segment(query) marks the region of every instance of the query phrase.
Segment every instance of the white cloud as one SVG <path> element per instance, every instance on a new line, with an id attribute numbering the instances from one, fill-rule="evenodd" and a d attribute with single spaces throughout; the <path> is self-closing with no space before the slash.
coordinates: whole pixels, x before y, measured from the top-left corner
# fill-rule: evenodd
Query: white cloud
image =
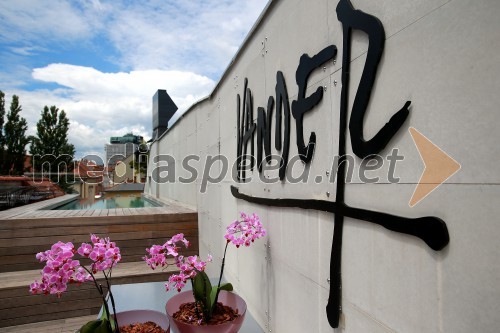
<path id="1" fill-rule="evenodd" d="M 70 141 L 76 145 L 78 155 L 103 152 L 103 146 L 111 136 L 118 136 L 130 131 L 148 137 L 151 133 L 152 97 L 157 89 L 166 89 L 181 112 L 209 93 L 233 56 L 268 0 L 217 0 L 191 1 L 153 0 L 138 1 L 118 0 L 6 0 L 0 2 L 0 49 L 0 59 L 11 64 L 0 69 L 0 80 L 7 95 L 16 94 L 20 96 L 24 116 L 29 122 L 29 134 L 33 134 L 43 106 L 55 105 L 66 111 L 71 122 Z M 99 72 L 105 61 L 114 63 L 120 70 L 114 73 Z M 42 82 L 59 84 L 58 88 L 39 89 Z M 90 58 L 83 59 L 78 50 L 87 57 L 96 56 L 100 62 L 94 64 Z M 21 90 L 33 82 L 38 84 L 30 90 Z M 53 63 L 61 60 L 67 63 Z M 59 60 L 51 60 L 52 56 Z"/>
<path id="2" fill-rule="evenodd" d="M 35 55 L 39 52 L 42 51 L 46 51 L 46 50 L 40 47 L 34 46 L 26 46 L 22 47 L 14 47 L 10 48 L 11 51 L 16 54 L 23 56 L 31 56 Z"/>
<path id="3" fill-rule="evenodd" d="M 43 47 L 50 50 L 50 46 L 59 43 L 81 44 L 90 49 L 98 38 L 100 43 L 104 41 L 109 42 L 114 51 L 118 51 L 119 55 L 114 57 L 114 62 L 124 70 L 137 69 L 174 69 L 199 73 L 217 78 L 225 68 L 268 0 L 209 0 L 201 2 L 195 1 L 149 0 L 137 2 L 122 0 L 103 1 L 95 0 L 80 1 L 62 0 L 7 0 L 0 2 L 0 40 L 14 42 L 23 46 L 17 48 L 17 52 L 26 52 L 32 47 Z"/>
<path id="4" fill-rule="evenodd" d="M 153 0 L 136 2 L 124 1 L 85 1 L 81 2 L 60 0 L 41 1 L 37 0 L 0 1 L 0 39 L 28 43 L 51 44 L 55 39 L 59 42 L 84 43 L 90 48 L 94 37 L 106 38 L 121 55 L 115 62 L 124 69 L 174 69 L 218 76 L 225 67 L 268 0 L 246 0 L 230 1 L 212 0 L 200 2 L 196 1 L 165 1 Z"/>
<path id="5" fill-rule="evenodd" d="M 189 72 L 153 70 L 112 73 L 104 73 L 88 67 L 76 66 L 64 64 L 53 64 L 43 68 L 38 68 L 33 71 L 33 76 L 38 80 L 56 83 L 65 87 L 53 90 L 19 91 L 10 92 L 20 95 L 23 109 L 22 116 L 28 119 L 31 134 L 35 134 L 35 125 L 39 118 L 43 106 L 55 105 L 60 109 L 65 110 L 71 123 L 69 138 L 71 143 L 76 144 L 78 157 L 91 152 L 102 152 L 105 143 L 109 142 L 109 136 L 120 136 L 130 132 L 147 137 L 151 137 L 152 109 L 152 98 L 158 89 L 166 89 L 169 94 L 179 108 L 179 112 L 183 112 L 197 100 L 209 94 L 215 83 L 209 78 Z"/>
<path id="6" fill-rule="evenodd" d="M 138 4 L 134 7 L 128 7 L 117 11 L 108 25 L 109 36 L 115 45 L 121 52 L 124 63 L 135 68 L 177 68 L 202 73 L 206 75 L 219 74 L 227 65 L 267 1 L 263 0 L 248 0 L 244 1 L 232 1 L 176 2 L 175 5 L 162 2 L 160 6 L 154 1 Z"/>
<path id="7" fill-rule="evenodd" d="M 85 17 L 81 15 L 81 12 L 68 1 L 60 0 L 43 1 L 35 0 L 8 0 L 6 1 L 0 1 L 0 20 L 2 23 L 0 26 L 0 38 L 13 41 L 22 40 L 37 40 L 40 38 L 56 38 L 66 40 L 71 40 L 88 36 L 92 33 L 91 27 Z"/>

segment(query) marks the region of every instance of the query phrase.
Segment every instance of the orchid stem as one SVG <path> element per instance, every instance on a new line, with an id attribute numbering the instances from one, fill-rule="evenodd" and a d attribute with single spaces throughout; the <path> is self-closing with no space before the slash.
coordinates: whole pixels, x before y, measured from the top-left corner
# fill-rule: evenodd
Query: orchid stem
<path id="1" fill-rule="evenodd" d="M 214 302 L 214 307 L 216 307 L 220 290 L 220 287 L 224 269 L 225 264 L 225 260 L 227 248 L 229 244 L 229 242 L 226 242 L 225 250 L 224 251 L 224 255 L 222 261 L 220 275 L 217 287 L 217 290 Z"/>
<path id="2" fill-rule="evenodd" d="M 115 330 L 117 333 L 121 332 L 119 330 L 119 326 L 116 314 L 117 313 L 116 311 L 114 299 L 113 294 L 111 290 L 111 287 L 109 281 L 110 277 L 111 278 L 112 267 L 111 267 L 108 272 L 109 276 L 109 280 L 104 271 L 103 272 L 107 285 L 108 290 L 111 301 L 112 306 L 114 315 L 115 326 Z"/>
<path id="3" fill-rule="evenodd" d="M 103 291 L 102 285 L 98 284 L 93 273 L 88 268 L 83 265 L 80 266 L 85 269 L 88 272 L 92 279 L 103 301 L 104 309 L 106 313 L 107 318 L 109 319 L 110 317 L 110 313 L 106 298 Z M 114 304 L 114 300 L 112 294 L 106 274 L 103 272 L 104 275 L 107 283 L 109 293 L 112 301 L 113 309 L 113 310 L 116 316 L 116 312 Z M 118 324 L 115 317 L 115 320 L 117 331 L 119 333 Z M 112 330 L 110 321 L 108 324 L 110 329 L 111 332 Z"/>

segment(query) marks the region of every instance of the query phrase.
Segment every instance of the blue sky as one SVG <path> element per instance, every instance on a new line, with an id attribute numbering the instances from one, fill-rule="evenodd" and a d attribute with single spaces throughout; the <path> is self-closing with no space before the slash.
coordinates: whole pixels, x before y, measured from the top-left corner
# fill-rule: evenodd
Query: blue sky
<path id="1" fill-rule="evenodd" d="M 60 0 L 1 0 L 0 8 L 0 88 L 6 95 L 6 107 L 9 107 L 12 94 L 19 95 L 23 110 L 21 115 L 28 120 L 29 134 L 35 134 L 35 125 L 45 105 L 54 105 L 66 111 L 71 122 L 70 141 L 76 146 L 78 158 L 94 153 L 103 154 L 103 147 L 111 136 L 119 136 L 131 131 L 146 137 L 151 136 L 151 98 L 157 89 L 166 89 L 179 107 L 180 112 L 185 111 L 190 105 L 210 92 L 265 6 L 268 0 L 225 0 L 181 1 L 153 0 L 142 1 L 120 0 L 82 0 L 78 1 Z"/>

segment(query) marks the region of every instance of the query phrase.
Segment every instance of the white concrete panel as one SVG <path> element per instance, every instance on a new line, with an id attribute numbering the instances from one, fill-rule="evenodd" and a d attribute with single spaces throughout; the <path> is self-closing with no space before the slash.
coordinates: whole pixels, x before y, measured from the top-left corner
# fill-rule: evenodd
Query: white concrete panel
<path id="1" fill-rule="evenodd" d="M 300 273 L 292 269 L 286 262 L 279 261 L 272 263 L 271 267 L 273 280 L 272 284 L 274 288 L 270 290 L 271 328 L 273 332 L 289 332 L 293 333 L 306 332 L 320 332 L 319 327 L 318 314 L 324 312 L 319 307 L 319 300 L 320 287 L 315 283 L 309 279 L 304 278 Z"/>
<path id="2" fill-rule="evenodd" d="M 248 78 L 248 88 L 251 90 L 253 103 L 253 120 L 255 121 L 259 104 L 259 99 L 264 99 L 264 86 L 262 83 L 265 79 L 265 73 L 264 60 L 249 47 L 248 52 L 249 58 L 242 58 L 233 71 L 235 74 L 230 78 L 228 84 L 221 87 L 218 94 L 221 96 L 220 100 L 221 143 L 220 153 L 227 157 L 231 168 L 236 160 L 237 142 L 236 138 L 237 134 L 236 125 L 237 105 L 236 100 L 238 93 L 240 96 L 240 112 L 243 113 L 244 79 Z M 251 145 L 249 141 L 247 145 L 247 154 L 251 154 Z M 254 147 L 256 155 L 256 131 L 254 137 Z M 224 179 L 228 180 L 232 179 L 229 173 Z"/>
<path id="3" fill-rule="evenodd" d="M 206 193 L 202 194 L 198 187 L 197 191 L 198 213 L 198 229 L 200 248 L 200 255 L 205 255 L 205 256 L 209 253 L 210 247 L 210 232 L 209 209 L 209 203 L 208 205 L 209 195 Z M 206 252 L 201 252 L 201 244 L 203 244 L 203 247 Z"/>
<path id="4" fill-rule="evenodd" d="M 206 125 L 208 129 L 209 135 L 209 141 L 205 142 L 210 146 L 218 145 L 220 138 L 220 110 L 217 103 L 217 99 L 214 99 L 211 105 L 212 107 L 207 115 L 208 117 L 206 121 Z"/>
<path id="5" fill-rule="evenodd" d="M 436 0 L 416 1 L 386 1 L 353 0 L 354 7 L 376 16 L 383 22 L 388 38 L 365 121 L 365 137 L 372 137 L 407 100 L 413 101 L 410 118 L 383 153 L 397 146 L 406 159 L 398 165 L 395 176 L 401 177 L 402 184 L 360 185 L 357 176 L 346 187 L 347 205 L 411 217 L 434 215 L 445 220 L 450 231 L 451 243 L 443 252 L 436 253 L 416 238 L 392 232 L 378 226 L 346 218 L 344 230 L 343 261 L 343 291 L 344 327 L 334 332 L 495 332 L 499 294 L 496 286 L 500 273 L 495 256 L 499 252 L 496 203 L 500 198 L 497 166 L 500 161 L 494 134 L 500 122 L 496 109 L 499 89 L 498 68 L 500 57 L 497 51 L 500 7 L 496 1 Z M 332 214 L 293 209 L 282 209 L 253 205 L 232 197 L 228 188 L 235 183 L 227 176 L 222 184 L 208 184 L 206 194 L 199 193 L 204 163 L 200 163 L 197 183 L 187 187 L 183 184 L 161 187 L 160 196 L 197 202 L 199 215 L 200 253 L 222 255 L 224 227 L 241 211 L 259 213 L 269 233 L 268 242 L 260 240 L 249 248 L 230 249 L 227 259 L 226 277 L 246 300 L 253 315 L 264 328 L 279 332 L 333 332 L 326 321 L 325 308 L 330 286 L 327 282 L 334 223 Z M 311 164 L 310 179 L 325 174 L 331 166 L 331 158 L 338 153 L 338 124 L 341 84 L 342 29 L 335 12 L 336 1 L 276 1 L 211 99 L 199 105 L 161 140 L 161 152 L 184 156 L 185 150 L 199 154 L 204 162 L 207 154 L 220 153 L 236 160 L 236 94 L 243 94 L 243 80 L 247 76 L 254 98 L 254 119 L 257 115 L 257 107 L 266 105 L 268 96 L 274 95 L 277 69 L 284 73 L 291 102 L 296 96 L 295 73 L 301 53 L 315 54 L 331 43 L 339 48 L 336 64 L 328 63 L 325 70 L 316 71 L 309 80 L 308 94 L 318 86 L 327 85 L 327 92 L 319 106 L 304 118 L 304 137 L 314 130 L 318 138 L 317 150 Z M 450 181 L 461 185 L 443 185 L 413 209 L 407 205 L 424 167 L 407 130 L 408 126 L 414 126 L 463 165 L 463 169 Z M 264 184 L 258 179 L 248 184 L 237 184 L 245 193 L 261 197 L 311 198 L 335 200 L 334 184 Z M 353 35 L 350 94 L 351 106 L 366 58 L 367 38 L 360 32 Z M 295 123 L 291 121 L 290 157 L 296 152 Z M 387 183 L 387 163 L 380 171 L 371 173 Z M 347 151 L 352 152 L 349 137 Z"/>
<path id="6" fill-rule="evenodd" d="M 182 160 L 183 150 L 185 150 L 186 144 L 186 137 L 181 137 L 177 142 L 172 148 L 173 156 L 175 160 L 175 183 L 176 185 L 179 181 L 179 177 L 181 176 L 182 170 L 181 166 L 182 164 Z M 181 186 L 172 186 L 172 190 L 173 190 L 172 194 L 174 198 L 182 198 L 182 194 L 183 190 Z"/>
<path id="7" fill-rule="evenodd" d="M 318 284 L 324 288 L 329 290 L 330 286 L 328 280 L 330 277 L 329 268 L 330 270 L 330 262 L 332 243 L 333 238 L 334 220 L 334 215 L 330 213 L 322 212 L 318 212 L 319 233 L 318 246 L 316 254 L 318 257 L 319 266 L 321 267 L 318 278 Z"/>
<path id="8" fill-rule="evenodd" d="M 379 69 L 377 81 L 365 119 L 365 136 L 370 139 L 406 101 L 411 100 L 413 105 L 410 116 L 398 135 L 389 143 L 389 147 L 397 146 L 405 157 L 405 161 L 400 163 L 402 182 L 417 183 L 423 169 L 418 153 L 407 130 L 409 126 L 415 127 L 461 164 L 463 168 L 449 181 L 463 183 L 499 183 L 500 179 L 496 167 L 500 162 L 499 145 L 490 145 L 492 133 L 497 133 L 500 115 L 496 110 L 499 100 L 497 92 L 500 88 L 500 83 L 493 69 L 500 60 L 500 54 L 495 50 L 498 38 L 493 31 L 500 30 L 500 9 L 497 3 L 485 1 L 452 1 L 387 40 L 384 56 Z M 351 67 L 351 104 L 358 82 L 353 78 L 359 78 L 364 64 L 364 56 L 355 60 Z M 478 172 L 478 160 L 481 166 Z"/>
<path id="9" fill-rule="evenodd" d="M 345 238 L 343 254 L 346 264 L 343 268 L 344 279 L 343 290 L 345 299 L 357 305 L 371 314 L 381 322 L 397 331 L 411 332 L 438 331 L 439 327 L 439 308 L 437 291 L 435 287 L 437 283 L 437 277 L 435 256 L 431 255 L 417 245 L 413 245 L 409 242 L 400 242 L 370 226 L 365 229 L 351 227 L 355 222 L 346 218 Z M 356 245 L 351 245 L 354 237 L 364 232 L 370 234 L 365 236 L 370 242 L 365 244 L 356 242 Z M 350 256 L 353 251 L 355 256 Z M 361 285 L 366 287 L 357 288 Z"/>
<path id="10" fill-rule="evenodd" d="M 226 158 L 228 166 L 228 170 L 224 177 L 224 181 L 229 182 L 227 183 L 232 183 L 236 181 L 236 174 L 233 176 L 232 172 L 235 167 L 237 151 L 236 136 L 236 132 L 234 132 L 232 136 L 223 138 L 221 138 L 220 147 L 220 154 Z"/>
<path id="11" fill-rule="evenodd" d="M 500 231 L 494 224 L 495 216 L 499 213 L 495 203 L 500 196 L 497 186 L 455 185 L 443 185 L 440 200 L 426 200 L 414 208 L 409 208 L 404 193 L 411 195 L 413 185 L 352 185 L 347 190 L 346 201 L 353 206 L 367 208 L 412 217 L 433 215 L 441 218 L 447 223 L 450 235 L 450 245 L 441 252 L 437 253 L 428 248 L 421 240 L 389 231 L 381 227 L 371 226 L 365 222 L 347 219 L 345 223 L 343 249 L 344 298 L 386 325 L 399 332 L 438 331 L 443 327 L 443 332 L 463 332 L 481 327 L 480 331 L 489 331 L 494 322 L 494 317 L 498 310 L 498 289 L 492 285 L 500 275 L 498 265 L 492 265 L 500 248 L 497 241 Z M 391 201 L 391 208 L 386 204 Z M 472 309 L 469 304 L 476 304 Z"/>
<path id="12" fill-rule="evenodd" d="M 264 41 L 264 56 L 266 63 L 266 90 L 268 94 L 274 95 L 276 83 L 276 71 L 282 71 L 286 81 L 289 97 L 297 95 L 298 89 L 295 79 L 295 74 L 302 54 L 307 53 L 310 57 L 316 54 L 332 43 L 328 40 L 327 19 L 327 1 L 279 1 L 271 11 L 269 20 L 261 27 L 268 39 Z M 315 73 L 321 80 L 329 74 L 320 71 Z M 319 80 L 313 75 L 310 79 L 310 83 L 315 83 Z"/>
<path id="13" fill-rule="evenodd" d="M 234 77 L 228 78 L 228 82 L 220 88 L 221 103 L 225 104 L 220 108 L 225 111 L 224 118 L 230 119 L 230 124 L 236 124 L 237 96 L 239 93 L 241 104 L 241 110 L 243 110 L 244 82 L 246 77 L 248 81 L 247 87 L 251 90 L 253 98 L 253 116 L 256 117 L 258 106 L 265 106 L 267 103 L 267 96 L 265 93 L 265 73 L 266 75 L 265 61 L 260 54 L 257 43 L 250 43 L 245 53 L 248 56 L 239 58 L 239 62 L 233 67 Z M 235 81 L 237 86 L 235 90 Z"/>
<path id="14" fill-rule="evenodd" d="M 206 113 L 206 110 L 200 111 L 198 115 L 198 142 L 197 142 L 199 150 L 206 151 L 210 148 L 208 147 L 218 144 L 219 136 L 219 121 L 217 109 L 210 109 L 211 105 L 206 109 L 211 111 Z"/>
<path id="15" fill-rule="evenodd" d="M 342 329 L 334 330 L 339 332 L 348 333 L 366 332 L 375 333 L 393 333 L 398 332 L 392 329 L 377 321 L 367 313 L 362 310 L 346 300 L 343 304 L 343 308 L 345 312 L 343 316 L 343 326 L 346 329 Z M 321 332 L 333 332 L 333 330 L 326 324 Z"/>
<path id="16" fill-rule="evenodd" d="M 500 250 L 500 228 L 498 224 L 500 192 L 500 186 L 485 185 L 481 186 L 471 185 L 445 185 L 445 193 L 439 201 L 442 208 L 446 208 L 446 220 L 449 226 L 451 240 L 440 266 L 440 283 L 442 302 L 443 332 L 496 332 L 498 327 L 498 314 L 500 310 L 500 290 L 498 283 L 500 276 L 500 267 L 498 257 Z"/>
<path id="17" fill-rule="evenodd" d="M 223 138 L 236 137 L 237 121 L 237 94 L 240 94 L 241 97 L 243 93 L 243 88 L 239 89 L 235 83 L 240 81 L 235 77 L 229 77 L 228 82 L 217 93 L 217 105 L 219 109 L 220 115 L 220 137 Z M 234 142 L 233 144 L 235 147 L 236 145 Z"/>
<path id="18" fill-rule="evenodd" d="M 158 148 L 158 143 L 154 142 L 150 145 L 150 150 L 151 152 L 148 157 L 147 182 L 146 180 L 145 188 L 144 192 L 150 194 L 148 195 L 156 196 L 156 187 L 152 181 L 152 171 L 155 167 L 155 163 L 153 163 L 153 156 L 157 154 L 154 152 L 156 152 Z"/>
<path id="19" fill-rule="evenodd" d="M 389 38 L 420 19 L 450 1 L 448 0 L 426 0 L 422 1 L 400 0 L 390 0 L 378 2 L 367 0 L 352 0 L 353 7 L 378 18 L 382 22 L 386 34 L 386 38 Z"/>
<path id="20" fill-rule="evenodd" d="M 220 184 L 209 184 L 207 188 L 207 192 L 199 195 L 205 196 L 205 202 L 208 208 L 207 213 L 207 220 L 203 221 L 206 225 L 207 229 L 206 230 L 205 238 L 208 238 L 207 245 L 209 252 L 214 257 L 214 265 L 211 264 L 208 274 L 213 277 L 219 277 L 220 265 L 223 255 L 221 247 L 221 240 L 223 236 L 221 234 L 221 228 L 220 213 L 221 209 L 220 200 Z M 207 257 L 205 253 L 203 257 Z"/>
<path id="21" fill-rule="evenodd" d="M 197 153 L 200 158 L 200 168 L 201 166 L 199 180 L 200 182 L 204 168 L 205 163 L 208 154 L 209 142 L 213 140 L 212 137 L 213 133 L 210 133 L 210 129 L 207 125 L 206 119 L 207 119 L 205 114 L 198 114 L 197 117 L 197 138 L 196 136 L 197 141 L 196 145 L 197 149 Z"/>
<path id="22" fill-rule="evenodd" d="M 208 147 L 206 155 L 203 160 L 200 160 L 200 164 L 201 168 L 199 177 L 201 181 L 201 191 L 206 191 L 207 185 L 217 183 L 224 163 L 223 159 L 219 157 L 219 149 L 218 144 Z"/>
<path id="23" fill-rule="evenodd" d="M 245 298 L 248 307 L 259 324 L 264 327 L 267 320 L 265 312 L 268 311 L 271 284 L 273 283 L 269 281 L 270 277 L 269 272 L 269 265 L 273 263 L 268 261 L 268 251 L 265 245 L 270 238 L 267 237 L 257 240 L 248 247 L 243 246 L 237 249 L 234 245 L 230 244 L 228 251 L 238 251 L 238 281 L 239 287 L 236 291 Z M 238 210 L 248 214 L 255 213 L 259 216 L 263 225 L 267 229 L 270 222 L 267 211 L 265 207 L 249 204 L 238 200 Z"/>
<path id="24" fill-rule="evenodd" d="M 178 121 L 180 123 L 174 126 L 177 126 L 181 124 L 182 124 L 183 135 L 188 136 L 194 134 L 196 131 L 196 110 L 192 110 L 181 116 Z"/>
<path id="25" fill-rule="evenodd" d="M 377 1 L 363 0 L 353 0 L 351 2 L 356 10 L 360 10 L 376 17 L 381 21 L 385 31 L 386 38 L 389 38 L 403 29 L 411 25 L 449 1 L 450 0 L 426 0 L 422 1 L 402 0 Z M 328 21 L 329 39 L 330 43 L 336 45 L 338 49 L 337 62 L 333 69 L 337 70 L 341 68 L 343 49 L 343 31 L 341 22 L 338 20 L 336 10 L 338 1 L 328 1 Z M 356 30 L 352 32 L 351 59 L 355 59 L 367 51 L 368 45 L 367 35 L 360 31 Z"/>
<path id="26" fill-rule="evenodd" d="M 288 266 L 299 274 L 312 280 L 317 283 L 319 279 L 319 275 L 321 268 L 319 264 L 319 257 L 316 255 L 319 251 L 319 227 L 318 212 L 298 209 L 284 209 L 281 214 L 281 229 L 278 235 L 280 241 L 275 245 L 273 241 L 273 236 L 270 241 L 270 250 L 273 263 L 279 261 Z M 290 260 L 290 256 L 293 256 L 293 260 Z M 274 224 L 274 221 L 269 222 Z"/>
<path id="27" fill-rule="evenodd" d="M 183 188 L 183 198 L 185 202 L 190 204 L 196 206 L 196 200 L 197 196 L 196 189 L 196 179 L 191 181 L 179 182 L 178 187 Z M 182 160 L 189 155 L 197 155 L 196 138 L 196 132 L 186 137 L 186 150 L 181 155 Z M 183 165 L 183 161 L 178 160 L 177 165 L 181 170 L 179 173 L 179 177 L 183 177 L 185 179 L 196 178 L 196 175 L 191 175 L 191 171 L 186 170 Z M 199 171 L 201 162 L 193 160 L 188 163 Z"/>

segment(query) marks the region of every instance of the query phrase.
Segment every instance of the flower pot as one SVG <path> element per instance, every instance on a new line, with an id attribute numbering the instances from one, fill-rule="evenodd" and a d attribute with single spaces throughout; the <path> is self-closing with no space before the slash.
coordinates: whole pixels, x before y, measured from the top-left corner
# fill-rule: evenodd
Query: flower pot
<path id="1" fill-rule="evenodd" d="M 240 316 L 232 321 L 217 325 L 211 325 L 197 326 L 188 324 L 177 320 L 173 318 L 173 314 L 178 311 L 181 304 L 185 303 L 194 302 L 193 292 L 189 290 L 180 293 L 170 298 L 166 305 L 166 312 L 172 326 L 175 330 L 176 333 L 236 333 L 241 327 L 243 323 L 246 311 L 246 303 L 241 297 L 234 293 L 225 291 L 224 290 L 220 291 L 218 301 L 234 309 L 238 309 Z"/>
<path id="2" fill-rule="evenodd" d="M 144 323 L 150 321 L 155 323 L 168 333 L 170 332 L 170 328 L 169 319 L 165 314 L 158 311 L 150 310 L 133 310 L 129 311 L 117 312 L 116 316 L 119 326 L 123 326 L 136 323 Z"/>

